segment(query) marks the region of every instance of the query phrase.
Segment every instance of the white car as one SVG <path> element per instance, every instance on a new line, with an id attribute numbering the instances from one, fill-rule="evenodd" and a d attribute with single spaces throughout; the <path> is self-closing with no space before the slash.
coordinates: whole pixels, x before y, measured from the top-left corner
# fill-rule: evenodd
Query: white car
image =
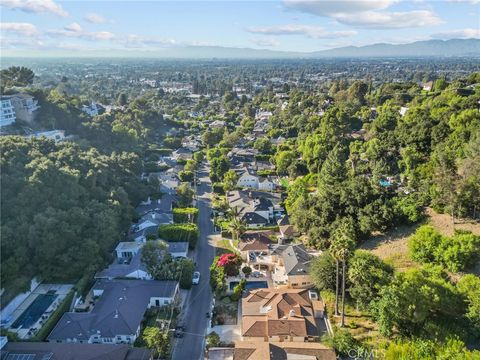
<path id="1" fill-rule="evenodd" d="M 200 272 L 196 271 L 193 274 L 192 280 L 192 284 L 197 285 L 199 284 L 200 278 Z"/>

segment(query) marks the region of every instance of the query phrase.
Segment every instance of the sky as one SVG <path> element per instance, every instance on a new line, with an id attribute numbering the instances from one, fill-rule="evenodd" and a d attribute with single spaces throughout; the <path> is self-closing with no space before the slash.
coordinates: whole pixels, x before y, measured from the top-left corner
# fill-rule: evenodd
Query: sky
<path id="1" fill-rule="evenodd" d="M 174 47 L 199 46 L 213 46 L 264 49 L 283 51 L 309 52 L 351 45 L 359 46 L 383 42 L 398 44 L 422 40 L 460 38 L 480 38 L 480 0 L 305 0 L 217 1 L 121 1 L 107 0 L 87 1 L 31 0 L 0 0 L 0 49 L 2 56 L 47 56 L 54 55 L 73 56 L 94 52 L 98 54 L 126 54 L 157 51 Z"/>

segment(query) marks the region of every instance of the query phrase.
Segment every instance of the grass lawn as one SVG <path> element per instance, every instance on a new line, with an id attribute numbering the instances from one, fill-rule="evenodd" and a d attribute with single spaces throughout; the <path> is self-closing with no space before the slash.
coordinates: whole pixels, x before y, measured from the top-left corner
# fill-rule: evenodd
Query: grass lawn
<path id="1" fill-rule="evenodd" d="M 171 317 L 171 321 L 172 320 L 169 327 L 170 329 L 174 328 L 176 323 L 176 319 L 178 314 L 175 309 L 172 316 L 171 308 L 167 306 L 160 308 L 152 308 L 147 310 L 142 321 L 141 326 L 140 336 L 136 340 L 134 344 L 135 347 L 147 347 L 143 339 L 143 332 L 146 327 L 159 327 L 161 328 L 167 325 Z"/>
<path id="2" fill-rule="evenodd" d="M 238 240 L 234 240 L 230 241 L 231 240 L 223 238 L 219 240 L 217 240 L 215 250 L 216 252 L 216 256 L 223 255 L 221 254 L 228 253 L 235 253 L 239 254 L 238 247 L 237 249 L 238 244 Z M 233 248 L 232 245 L 232 241 L 233 243 Z"/>

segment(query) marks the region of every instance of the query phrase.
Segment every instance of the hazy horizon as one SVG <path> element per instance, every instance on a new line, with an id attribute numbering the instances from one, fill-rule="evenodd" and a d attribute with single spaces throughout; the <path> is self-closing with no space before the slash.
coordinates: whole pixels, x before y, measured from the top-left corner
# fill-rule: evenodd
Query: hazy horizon
<path id="1" fill-rule="evenodd" d="M 130 2 L 124 1 L 53 1 L 1 0 L 1 46 L 2 56 L 39 57 L 111 56 L 116 57 L 158 54 L 185 49 L 206 47 L 263 50 L 282 52 L 306 53 L 349 46 L 362 46 L 380 43 L 401 44 L 425 40 L 438 40 L 480 38 L 480 15 L 478 0 L 419 1 L 383 0 L 360 1 L 356 0 L 333 1 L 325 0 L 311 1 L 305 0 L 261 1 L 149 1 Z"/>

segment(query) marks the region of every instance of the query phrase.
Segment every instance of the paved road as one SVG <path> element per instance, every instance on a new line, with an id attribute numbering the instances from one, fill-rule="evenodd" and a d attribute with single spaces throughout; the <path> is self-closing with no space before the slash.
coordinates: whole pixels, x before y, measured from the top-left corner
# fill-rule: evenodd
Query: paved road
<path id="1" fill-rule="evenodd" d="M 204 349 L 205 333 L 209 319 L 206 318 L 206 313 L 211 310 L 212 293 L 209 283 L 209 269 L 214 257 L 214 249 L 209 243 L 209 237 L 213 232 L 213 226 L 211 218 L 211 205 L 210 201 L 211 189 L 211 185 L 208 175 L 208 168 L 204 166 L 198 171 L 198 176 L 200 183 L 197 188 L 197 193 L 199 213 L 199 223 L 200 237 L 197 244 L 194 258 L 196 262 L 197 269 L 201 274 L 200 284 L 193 286 L 186 300 L 187 304 L 183 316 L 183 321 L 186 325 L 187 329 L 184 337 L 176 341 L 172 356 L 173 360 L 192 360 L 203 359 L 204 355 L 203 350 Z"/>

